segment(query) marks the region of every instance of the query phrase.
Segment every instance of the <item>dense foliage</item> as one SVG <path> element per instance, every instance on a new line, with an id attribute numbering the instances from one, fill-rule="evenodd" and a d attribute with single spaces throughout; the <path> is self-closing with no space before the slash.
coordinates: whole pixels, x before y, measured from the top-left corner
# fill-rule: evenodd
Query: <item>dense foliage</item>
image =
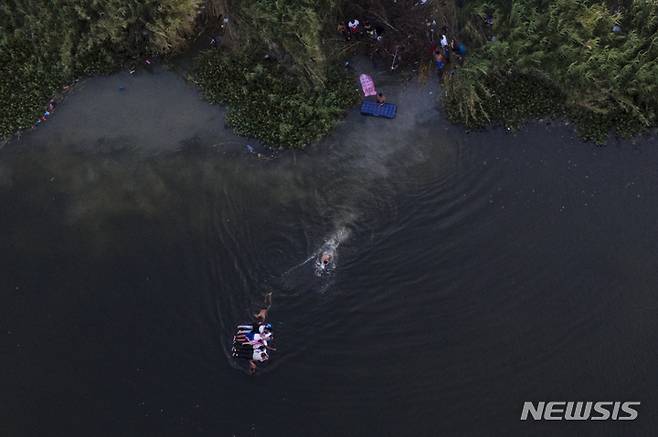
<path id="1" fill-rule="evenodd" d="M 284 64 L 297 76 L 302 86 L 311 87 L 324 86 L 326 68 L 333 56 L 333 47 L 326 37 L 332 35 L 331 29 L 340 0 L 252 0 L 248 1 L 230 0 L 208 0 L 207 14 L 223 18 L 227 20 L 222 30 L 224 44 L 234 48 L 244 49 L 248 48 L 261 52 L 267 52 Z"/>
<path id="2" fill-rule="evenodd" d="M 79 76 L 110 71 L 128 60 L 175 52 L 184 46 L 186 36 L 193 27 L 200 0 L 31 0 L 6 0 L 0 3 L 0 103 L 0 138 L 9 136 L 20 129 L 30 127 L 43 111 L 45 104 L 64 84 Z"/>
<path id="3" fill-rule="evenodd" d="M 329 68 L 323 73 L 324 85 L 311 88 L 300 86 L 298 78 L 275 60 L 254 54 L 248 55 L 243 52 L 230 53 L 212 49 L 202 53 L 196 61 L 193 78 L 210 102 L 228 104 L 227 122 L 237 133 L 258 138 L 270 145 L 300 148 L 327 133 L 349 106 L 353 105 L 357 96 L 353 80 L 342 68 Z"/>
<path id="4" fill-rule="evenodd" d="M 327 15 L 335 8 L 335 0 L 294 0 L 282 1 L 256 0 L 240 3 L 240 15 L 251 32 L 248 33 L 251 45 L 264 48 L 275 53 L 276 57 L 283 59 L 291 69 L 296 72 L 301 80 L 305 80 L 312 86 L 320 86 L 324 85 L 328 57 L 327 50 L 323 43 L 322 38 L 326 33 L 323 25 L 329 22 Z"/>
<path id="5" fill-rule="evenodd" d="M 392 66 L 407 70 L 416 69 L 427 59 L 432 45 L 440 36 L 441 31 L 444 27 L 452 28 L 456 19 L 454 0 L 435 0 L 423 3 L 418 0 L 398 0 L 393 2 L 386 0 L 351 0 L 345 1 L 342 8 L 343 18 L 358 18 L 363 25 L 367 20 L 376 30 L 376 34 L 382 38 L 354 38 L 349 42 L 359 48 L 366 48 L 365 52 L 375 61 L 387 67 Z"/>
<path id="6" fill-rule="evenodd" d="M 585 138 L 604 141 L 610 130 L 626 136 L 657 124 L 658 90 L 658 0 L 635 0 L 625 9 L 611 10 L 605 2 L 590 0 L 558 0 L 552 1 L 516 0 L 512 2 L 474 2 L 464 11 L 465 29 L 475 42 L 480 34 L 482 45 L 472 52 L 465 67 L 446 79 L 446 108 L 451 119 L 472 126 L 500 123 L 513 126 L 528 117 L 561 113 L 573 118 Z M 483 38 L 482 24 L 487 16 L 493 17 L 492 34 L 497 37 L 491 42 Z"/>
<path id="7" fill-rule="evenodd" d="M 302 147 L 328 132 L 349 106 L 353 105 L 357 98 L 354 81 L 342 68 L 336 68 L 345 56 L 355 54 L 362 49 L 371 56 L 385 61 L 387 67 L 393 63 L 417 66 L 431 43 L 431 29 L 427 24 L 436 8 L 421 4 L 416 0 L 401 0 L 394 2 L 383 0 L 255 0 L 251 1 L 209 0 L 208 14 L 220 17 L 223 53 L 208 51 L 199 58 L 193 77 L 210 101 L 228 103 L 229 109 L 227 121 L 238 133 L 256 137 L 271 145 L 291 147 Z M 347 42 L 337 30 L 337 25 L 357 17 L 364 24 L 368 19 L 384 33 L 385 37 L 376 40 L 360 32 Z M 431 5 L 443 5 L 451 0 L 437 0 Z M 256 57 L 245 53 L 260 53 Z M 268 60 L 263 59 L 263 54 L 268 54 Z"/>
<path id="8" fill-rule="evenodd" d="M 53 94 L 76 77 L 105 72 L 146 57 L 176 52 L 187 46 L 202 2 L 206 7 L 204 17 L 215 17 L 216 27 L 206 25 L 208 34 L 222 34 L 221 50 L 204 52 L 197 61 L 194 77 L 209 99 L 230 104 L 228 120 L 241 134 L 256 136 L 271 144 L 300 147 L 327 132 L 355 98 L 354 88 L 344 72 L 331 67 L 343 56 L 365 47 L 373 59 L 381 59 L 387 68 L 396 63 L 426 70 L 430 48 L 445 25 L 450 35 L 465 39 L 470 50 L 465 64 L 445 75 L 445 105 L 449 119 L 475 128 L 497 123 L 516 127 L 526 118 L 560 114 L 573 118 L 583 136 L 603 141 L 611 130 L 626 136 L 658 124 L 658 0 L 625 0 L 613 9 L 607 0 L 476 0 L 470 1 L 434 0 L 424 3 L 414 0 L 149 0 L 8 0 L 0 5 L 0 139 L 33 124 Z M 337 24 L 353 18 L 370 21 L 382 38 L 356 37 L 347 42 L 336 30 Z"/>

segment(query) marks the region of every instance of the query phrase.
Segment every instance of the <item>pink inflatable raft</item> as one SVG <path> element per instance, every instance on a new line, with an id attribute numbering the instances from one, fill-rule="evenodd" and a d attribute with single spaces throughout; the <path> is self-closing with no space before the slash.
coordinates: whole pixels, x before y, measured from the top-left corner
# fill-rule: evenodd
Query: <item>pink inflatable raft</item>
<path id="1" fill-rule="evenodd" d="M 359 77 L 363 92 L 366 97 L 376 95 L 377 93 L 374 82 L 370 76 L 366 74 L 361 74 Z"/>

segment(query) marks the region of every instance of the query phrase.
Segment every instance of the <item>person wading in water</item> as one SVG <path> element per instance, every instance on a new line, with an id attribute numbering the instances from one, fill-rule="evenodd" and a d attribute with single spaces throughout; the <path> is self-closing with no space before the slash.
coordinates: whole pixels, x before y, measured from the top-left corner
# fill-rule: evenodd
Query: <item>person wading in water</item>
<path id="1" fill-rule="evenodd" d="M 254 316 L 256 318 L 257 322 L 261 323 L 265 322 L 266 319 L 268 314 L 269 308 L 270 308 L 272 303 L 271 299 L 272 295 L 272 292 L 267 292 L 264 297 L 264 301 L 263 305 L 260 309 Z"/>

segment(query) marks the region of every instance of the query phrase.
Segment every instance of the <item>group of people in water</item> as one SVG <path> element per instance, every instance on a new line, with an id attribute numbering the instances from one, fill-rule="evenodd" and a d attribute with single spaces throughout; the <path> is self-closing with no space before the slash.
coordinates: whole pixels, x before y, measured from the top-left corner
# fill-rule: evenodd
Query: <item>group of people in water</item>
<path id="1" fill-rule="evenodd" d="M 233 337 L 232 356 L 237 359 L 246 361 L 248 364 L 249 373 L 253 375 L 259 367 L 268 363 L 270 359 L 269 351 L 277 351 L 272 345 L 274 338 L 273 325 L 267 321 L 268 313 L 272 303 L 272 291 L 265 294 L 263 303 L 255 314 L 253 314 L 253 322 L 245 323 L 237 325 L 235 333 Z M 316 273 L 322 274 L 329 271 L 334 267 L 336 256 L 335 251 L 337 243 L 331 241 L 326 243 L 316 256 L 315 260 L 316 268 Z"/>
<path id="2" fill-rule="evenodd" d="M 257 370 L 258 364 L 264 364 L 270 359 L 268 352 L 277 350 L 269 344 L 273 341 L 273 329 L 271 324 L 266 322 L 268 312 L 271 305 L 271 299 L 272 293 L 270 292 L 265 295 L 264 303 L 260 310 L 255 314 L 253 323 L 238 325 L 233 340 L 232 354 L 234 358 L 247 360 L 249 365 L 249 370 L 250 374 L 254 374 Z"/>

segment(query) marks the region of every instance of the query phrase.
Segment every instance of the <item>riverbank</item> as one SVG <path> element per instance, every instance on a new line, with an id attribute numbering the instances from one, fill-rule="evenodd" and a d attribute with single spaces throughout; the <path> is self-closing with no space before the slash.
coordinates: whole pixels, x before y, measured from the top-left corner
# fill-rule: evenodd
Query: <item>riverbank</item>
<path id="1" fill-rule="evenodd" d="M 9 147 L 20 144 L 45 145 L 55 146 L 65 144 L 83 151 L 93 151 L 108 152 L 125 150 L 147 155 L 171 152 L 200 144 L 234 144 L 236 148 L 259 143 L 235 135 L 225 127 L 225 108 L 205 102 L 197 89 L 179 74 L 162 65 L 154 65 L 151 71 L 139 70 L 132 74 L 126 71 L 107 76 L 100 76 L 82 80 L 69 93 L 64 101 L 58 106 L 56 114 L 46 123 L 9 143 Z"/>
<path id="2" fill-rule="evenodd" d="M 419 2 L 406 0 L 390 5 L 380 2 L 344 4 L 337 0 L 321 4 L 306 0 L 298 4 L 234 4 L 210 1 L 202 11 L 197 0 L 167 2 L 148 20 L 138 18 L 149 12 L 149 4 L 105 21 L 95 5 L 85 12 L 70 5 L 56 13 L 15 11 L 16 17 L 0 16 L 0 23 L 13 32 L 10 37 L 0 40 L 0 97 L 7 103 L 0 107 L 0 138 L 6 138 L 19 130 L 43 123 L 52 115 L 48 104 L 54 93 L 73 78 L 116 71 L 121 65 L 150 63 L 151 57 L 213 45 L 199 56 L 193 78 L 210 101 L 229 104 L 228 121 L 239 134 L 254 136 L 275 147 L 301 148 L 327 135 L 357 98 L 351 91 L 349 78 L 340 67 L 345 58 L 364 53 L 385 69 L 421 72 L 436 79 L 431 50 L 445 31 L 446 41 L 466 42 L 463 65 L 454 58 L 445 69 L 442 104 L 450 120 L 471 129 L 500 125 L 513 129 L 534 118 L 569 118 L 584 139 L 604 143 L 611 132 L 626 138 L 656 127 L 658 107 L 655 78 L 658 74 L 658 46 L 652 43 L 657 31 L 643 17 L 657 15 L 658 5 L 638 5 L 613 10 L 601 2 L 565 1 L 539 6 L 524 0 L 509 5 L 504 2 Z M 92 31 L 79 23 L 82 18 L 103 29 Z M 62 38 L 69 42 L 53 51 L 49 49 Z M 358 24 L 346 34 L 345 20 Z M 566 56 L 554 57 L 556 51 Z"/>
<path id="3" fill-rule="evenodd" d="M 151 70 L 137 70 L 134 75 L 126 71 L 107 76 L 100 76 L 80 81 L 57 107 L 56 114 L 38 128 L 27 131 L 7 144 L 9 148 L 22 146 L 37 147 L 65 145 L 81 151 L 106 153 L 128 151 L 147 156 L 211 145 L 219 150 L 268 158 L 279 153 L 257 139 L 238 135 L 226 122 L 227 107 L 208 103 L 198 88 L 184 78 L 185 70 L 179 71 L 164 65 L 154 65 Z M 378 157 L 387 152 L 374 146 L 364 149 L 362 145 L 371 143 L 371 138 L 379 138 L 383 135 L 395 138 L 400 145 L 400 159 L 410 159 L 420 153 L 416 147 L 402 146 L 407 143 L 410 132 L 426 132 L 427 141 L 439 141 L 437 129 L 428 129 L 433 125 L 464 135 L 475 134 L 478 130 L 464 130 L 460 126 L 453 129 L 440 101 L 444 88 L 435 80 L 406 79 L 389 70 L 375 70 L 368 59 L 360 57 L 352 61 L 354 89 L 359 87 L 355 72 L 364 72 L 372 76 L 378 88 L 385 92 L 389 101 L 400 106 L 396 120 L 376 119 L 360 115 L 356 105 L 348 111 L 340 124 L 314 147 L 305 150 L 305 154 L 325 154 L 327 142 L 350 141 L 355 145 L 354 156 L 365 157 L 366 153 Z M 530 121 L 521 131 L 533 132 L 539 125 L 562 130 L 562 126 L 570 124 L 566 119 Z M 656 136 L 654 132 L 649 135 L 637 137 L 632 143 L 651 141 Z M 571 136 L 576 137 L 575 126 L 566 127 Z M 611 145 L 624 144 L 620 139 L 612 139 Z M 379 167 L 376 160 L 368 165 Z M 513 137 L 518 133 L 512 131 L 507 134 Z M 355 165 L 366 165 L 357 159 Z"/>
<path id="4" fill-rule="evenodd" d="M 137 65 L 154 57 L 175 54 L 187 46 L 196 22 L 201 2 L 197 0 L 165 0 L 154 3 L 149 0 L 140 0 L 127 5 L 122 1 L 91 3 L 80 0 L 53 3 L 45 0 L 31 0 L 18 7 L 5 7 L 0 12 L 0 26 L 3 30 L 0 40 L 0 135 L 0 141 L 24 129 L 29 129 L 40 121 L 48 107 L 49 101 L 57 96 L 63 86 L 86 77 L 113 72 L 124 66 Z"/>
<path id="5" fill-rule="evenodd" d="M 612 135 L 628 138 L 658 126 L 658 81 L 658 47 L 655 43 L 658 33 L 655 20 L 649 18 L 658 15 L 658 2 L 632 2 L 628 5 L 618 4 L 614 7 L 603 1 L 566 0 L 540 4 L 530 0 L 520 0 L 513 2 L 468 2 L 461 12 L 461 21 L 466 34 L 470 35 L 473 48 L 463 69 L 448 77 L 447 92 L 448 112 L 452 120 L 472 127 L 499 125 L 514 128 L 530 117 L 567 117 L 577 128 L 582 138 L 602 144 Z"/>
<path id="6" fill-rule="evenodd" d="M 228 105 L 226 120 L 236 133 L 257 138 L 271 146 L 301 149 L 327 135 L 350 107 L 354 106 L 359 99 L 358 89 L 354 85 L 354 75 L 339 63 L 329 67 L 323 73 L 325 78 L 321 87 L 300 82 L 300 78 L 287 71 L 277 59 L 273 59 L 264 52 L 258 53 L 230 52 L 222 48 L 218 49 L 211 48 L 202 52 L 196 57 L 194 67 L 189 77 L 202 91 L 205 98 L 212 103 Z"/>

